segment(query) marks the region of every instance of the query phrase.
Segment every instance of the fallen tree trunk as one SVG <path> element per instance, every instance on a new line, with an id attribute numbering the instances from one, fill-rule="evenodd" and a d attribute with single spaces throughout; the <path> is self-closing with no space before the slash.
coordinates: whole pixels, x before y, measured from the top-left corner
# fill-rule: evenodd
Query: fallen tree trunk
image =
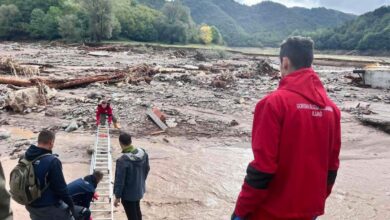
<path id="1" fill-rule="evenodd" d="M 106 75 L 93 76 L 76 79 L 62 83 L 55 83 L 51 84 L 50 82 L 48 83 L 49 87 L 59 89 L 64 89 L 71 88 L 79 86 L 81 86 L 97 82 L 108 82 L 115 81 L 123 79 L 125 79 L 126 75 L 125 73 L 118 73 L 114 74 Z"/>
<path id="2" fill-rule="evenodd" d="M 74 79 L 50 79 L 40 78 L 24 79 L 12 77 L 0 77 L 0 84 L 5 84 L 17 86 L 22 87 L 28 87 L 41 84 L 45 84 L 51 88 L 60 89 L 64 89 L 76 87 L 85 85 L 97 82 L 116 82 L 119 80 L 123 80 L 127 77 L 126 73 L 110 73 L 110 74 L 94 76 L 88 76 L 80 78 Z"/>
<path id="3" fill-rule="evenodd" d="M 12 85 L 20 87 L 29 87 L 35 85 L 29 80 L 23 79 L 12 77 L 0 77 L 0 84 L 5 84 Z"/>

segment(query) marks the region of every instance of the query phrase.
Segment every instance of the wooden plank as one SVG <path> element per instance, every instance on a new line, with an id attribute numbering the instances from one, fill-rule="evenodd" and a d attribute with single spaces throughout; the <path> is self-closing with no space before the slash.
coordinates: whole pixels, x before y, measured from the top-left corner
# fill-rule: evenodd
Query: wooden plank
<path id="1" fill-rule="evenodd" d="M 151 118 L 153 122 L 163 130 L 165 131 L 168 127 L 159 119 L 151 109 L 148 109 L 146 114 Z"/>

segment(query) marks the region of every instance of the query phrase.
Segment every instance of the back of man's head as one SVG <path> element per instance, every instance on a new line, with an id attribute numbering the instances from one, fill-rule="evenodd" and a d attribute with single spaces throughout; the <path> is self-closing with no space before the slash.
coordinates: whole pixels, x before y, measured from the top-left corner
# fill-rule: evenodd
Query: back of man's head
<path id="1" fill-rule="evenodd" d="M 47 130 L 43 130 L 39 133 L 38 138 L 38 145 L 48 145 L 53 143 L 55 139 L 55 133 L 51 131 Z"/>
<path id="2" fill-rule="evenodd" d="M 125 132 L 122 132 L 119 137 L 119 141 L 122 147 L 123 146 L 128 146 L 132 144 L 132 140 L 131 135 Z"/>
<path id="3" fill-rule="evenodd" d="M 102 180 L 104 175 L 103 172 L 99 171 L 94 171 L 93 175 L 97 181 L 98 184 L 101 180 Z"/>
<path id="4" fill-rule="evenodd" d="M 286 57 L 289 59 L 293 69 L 297 70 L 303 68 L 308 68 L 312 65 L 314 57 L 314 43 L 312 39 L 307 37 L 293 36 L 295 37 L 290 37 L 285 40 L 281 45 L 280 54 L 280 59 L 282 63 L 283 58 Z"/>

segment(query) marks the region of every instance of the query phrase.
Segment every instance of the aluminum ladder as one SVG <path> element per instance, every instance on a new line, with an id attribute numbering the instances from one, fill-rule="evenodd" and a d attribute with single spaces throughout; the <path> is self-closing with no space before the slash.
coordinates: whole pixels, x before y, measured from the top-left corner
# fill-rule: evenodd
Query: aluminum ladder
<path id="1" fill-rule="evenodd" d="M 90 172 L 91 174 L 95 171 L 100 171 L 104 173 L 104 176 L 102 180 L 98 185 L 96 191 L 99 196 L 99 200 L 93 202 L 90 207 L 93 219 L 96 220 L 114 220 L 113 212 L 114 213 L 113 183 L 112 176 L 112 163 L 111 146 L 109 128 L 106 123 L 105 125 L 99 125 L 97 129 L 95 142 L 94 149 L 91 160 Z"/>

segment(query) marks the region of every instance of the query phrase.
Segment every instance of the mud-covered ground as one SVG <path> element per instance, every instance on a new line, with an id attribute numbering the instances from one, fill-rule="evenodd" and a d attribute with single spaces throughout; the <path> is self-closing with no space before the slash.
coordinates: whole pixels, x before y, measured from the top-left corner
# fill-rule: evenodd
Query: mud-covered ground
<path id="1" fill-rule="evenodd" d="M 134 135 L 135 144 L 148 150 L 151 161 L 151 172 L 147 184 L 147 192 L 142 203 L 144 219 L 229 219 L 248 164 L 253 157 L 250 147 L 252 112 L 257 101 L 278 86 L 278 80 L 258 70 L 258 64 L 262 58 L 276 66 L 278 61 L 274 58 L 255 57 L 218 51 L 200 51 L 143 47 L 120 47 L 103 51 L 102 56 L 91 56 L 90 52 L 99 49 L 79 46 L 64 46 L 40 44 L 0 43 L 0 56 L 10 56 L 24 64 L 46 65 L 40 76 L 66 78 L 93 75 L 144 64 L 160 70 L 153 78 L 150 84 L 142 82 L 136 85 L 119 82 L 112 84 L 95 83 L 79 88 L 60 90 L 46 107 L 39 106 L 28 109 L 22 114 L 9 111 L 5 107 L 0 112 L 0 131 L 9 133 L 11 137 L 0 140 L 0 157 L 7 176 L 26 147 L 23 143 L 33 142 L 39 130 L 49 128 L 58 131 L 55 150 L 63 161 L 66 180 L 70 181 L 88 173 L 90 158 L 86 151 L 94 142 L 94 113 L 97 101 L 103 96 L 111 98 L 115 113 L 120 120 L 123 129 Z M 354 65 L 341 67 L 315 66 L 329 92 L 329 96 L 343 109 L 342 120 L 343 146 L 341 156 L 341 167 L 334 191 L 327 203 L 327 214 L 319 219 L 390 219 L 390 135 L 374 127 L 362 125 L 356 116 L 361 109 L 355 106 L 369 106 L 370 111 L 379 113 L 376 117 L 390 117 L 390 96 L 388 90 L 362 88 L 350 84 L 350 80 L 343 76 L 351 75 Z M 164 134 L 153 134 L 160 129 L 147 118 L 145 113 L 148 107 L 157 107 L 166 114 L 169 128 Z M 16 220 L 28 219 L 28 214 L 23 207 L 13 204 Z M 73 119 L 81 125 L 76 131 L 69 133 L 62 131 Z M 120 154 L 117 138 L 118 131 L 112 133 L 114 159 Z M 0 99 L 13 89 L 0 84 Z M 115 213 L 116 219 L 125 219 L 123 208 L 118 208 Z M 214 81 L 227 78 L 222 87 Z"/>

